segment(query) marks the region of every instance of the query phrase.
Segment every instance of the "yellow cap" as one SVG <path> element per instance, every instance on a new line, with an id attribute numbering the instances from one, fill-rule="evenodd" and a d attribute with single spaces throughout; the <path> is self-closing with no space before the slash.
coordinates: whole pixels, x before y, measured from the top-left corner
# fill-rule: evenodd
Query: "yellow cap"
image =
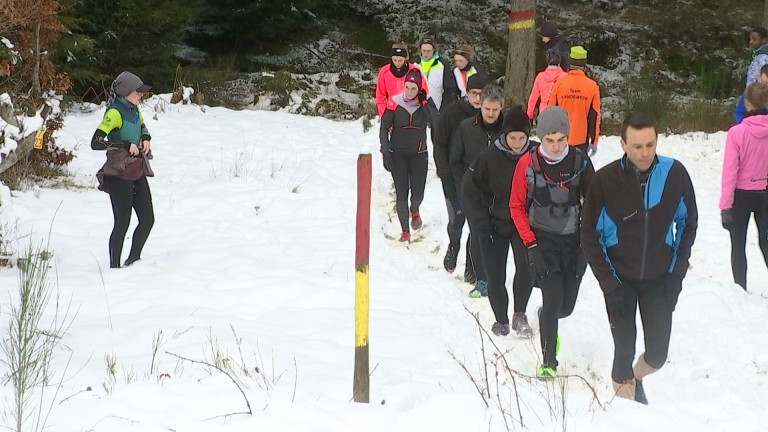
<path id="1" fill-rule="evenodd" d="M 580 60 L 586 60 L 587 58 L 587 50 L 582 46 L 577 46 L 579 45 L 571 47 L 570 52 L 570 57 L 571 59 Z"/>

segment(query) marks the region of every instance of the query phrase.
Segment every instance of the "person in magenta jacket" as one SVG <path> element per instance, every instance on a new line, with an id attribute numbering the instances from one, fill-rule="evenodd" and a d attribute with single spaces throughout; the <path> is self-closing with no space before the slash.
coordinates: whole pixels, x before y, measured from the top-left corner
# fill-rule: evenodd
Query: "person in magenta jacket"
<path id="1" fill-rule="evenodd" d="M 411 69 L 419 69 L 416 65 L 408 62 L 409 55 L 407 47 L 403 42 L 392 44 L 391 55 L 391 61 L 380 68 L 377 80 L 375 95 L 378 115 L 381 117 L 387 108 L 394 110 L 396 106 L 392 99 L 394 96 L 403 93 L 406 75 Z M 422 74 L 422 82 L 427 82 L 427 79 Z"/>
<path id="2" fill-rule="evenodd" d="M 768 117 L 766 110 L 768 103 L 768 83 L 753 83 L 748 86 L 744 96 L 744 101 L 747 112 L 744 121 L 728 130 L 725 146 L 721 185 L 720 207 L 723 227 L 729 231 L 731 243 L 731 264 L 734 281 L 746 291 L 747 262 L 745 250 L 747 230 L 750 218 L 753 213 L 758 230 L 758 243 L 765 262 L 768 267 L 768 189 L 768 125 Z"/>
<path id="3" fill-rule="evenodd" d="M 540 98 L 539 108 L 538 112 L 540 113 L 548 106 L 549 96 L 555 81 L 561 77 L 567 75 L 560 66 L 561 58 L 560 54 L 554 50 L 546 51 L 545 59 L 548 66 L 545 70 L 536 75 L 529 98 L 527 109 L 527 114 L 530 119 L 534 119 L 536 103 Z"/>

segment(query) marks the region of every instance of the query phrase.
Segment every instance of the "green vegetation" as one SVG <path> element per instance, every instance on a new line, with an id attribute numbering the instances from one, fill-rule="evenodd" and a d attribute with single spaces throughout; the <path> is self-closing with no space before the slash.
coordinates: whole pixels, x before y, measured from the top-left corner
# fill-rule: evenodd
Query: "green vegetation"
<path id="1" fill-rule="evenodd" d="M 62 68 L 74 81 L 73 94 L 90 99 L 104 99 L 111 80 L 123 70 L 131 70 L 160 91 L 170 92 L 173 82 L 173 73 L 178 62 L 173 56 L 184 39 L 184 31 L 200 13 L 200 0 L 170 0 L 159 2 L 152 0 L 118 0 L 107 2 L 99 0 L 64 0 L 59 15 L 71 34 L 67 37 L 80 42 L 81 51 L 60 50 L 57 55 Z"/>

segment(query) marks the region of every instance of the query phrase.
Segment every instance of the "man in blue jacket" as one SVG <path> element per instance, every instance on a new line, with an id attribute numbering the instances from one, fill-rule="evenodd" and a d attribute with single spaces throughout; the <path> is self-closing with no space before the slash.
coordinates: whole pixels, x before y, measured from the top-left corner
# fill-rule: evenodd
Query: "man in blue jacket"
<path id="1" fill-rule="evenodd" d="M 697 228 L 697 209 L 694 191 L 689 175 L 683 165 L 674 159 L 656 154 L 657 131 L 653 117 L 645 113 L 633 113 L 622 123 L 621 142 L 625 155 L 597 171 L 590 185 L 584 201 L 581 228 L 581 246 L 604 295 L 614 343 L 614 358 L 611 376 L 616 395 L 648 404 L 641 380 L 663 366 L 667 357 L 671 331 L 672 316 L 689 264 L 689 259 Z M 645 351 L 633 366 L 636 338 L 636 311 L 639 305 L 645 339 Z"/>
<path id="2" fill-rule="evenodd" d="M 762 26 L 758 26 L 751 29 L 747 34 L 747 41 L 752 51 L 752 59 L 747 70 L 745 88 L 750 84 L 757 82 L 763 82 L 763 70 L 764 66 L 768 65 L 768 29 Z M 743 93 L 734 112 L 734 117 L 737 124 L 741 122 L 745 116 L 746 112 L 744 105 L 744 97 Z"/>

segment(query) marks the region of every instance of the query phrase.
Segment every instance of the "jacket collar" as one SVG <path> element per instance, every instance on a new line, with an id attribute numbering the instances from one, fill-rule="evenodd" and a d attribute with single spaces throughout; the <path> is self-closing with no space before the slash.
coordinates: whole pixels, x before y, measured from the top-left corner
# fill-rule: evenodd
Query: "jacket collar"
<path id="1" fill-rule="evenodd" d="M 503 113 L 500 114 L 495 123 L 491 124 L 487 124 L 484 120 L 480 111 L 481 110 L 477 110 L 477 113 L 475 117 L 475 124 L 480 126 L 483 130 L 487 131 L 494 128 L 500 128 L 503 122 Z"/>
<path id="2" fill-rule="evenodd" d="M 502 133 L 494 142 L 495 147 L 511 160 L 515 160 L 518 159 L 530 149 L 534 144 L 529 138 L 526 143 L 519 153 L 512 150 L 508 147 L 504 141 L 506 136 Z"/>
<path id="3" fill-rule="evenodd" d="M 621 159 L 621 165 L 624 171 L 632 172 L 638 174 L 642 174 L 646 173 L 648 174 L 652 172 L 654 168 L 659 162 L 658 154 L 654 156 L 654 160 L 648 170 L 644 172 L 640 172 L 637 168 L 628 158 L 626 152 Z"/>

